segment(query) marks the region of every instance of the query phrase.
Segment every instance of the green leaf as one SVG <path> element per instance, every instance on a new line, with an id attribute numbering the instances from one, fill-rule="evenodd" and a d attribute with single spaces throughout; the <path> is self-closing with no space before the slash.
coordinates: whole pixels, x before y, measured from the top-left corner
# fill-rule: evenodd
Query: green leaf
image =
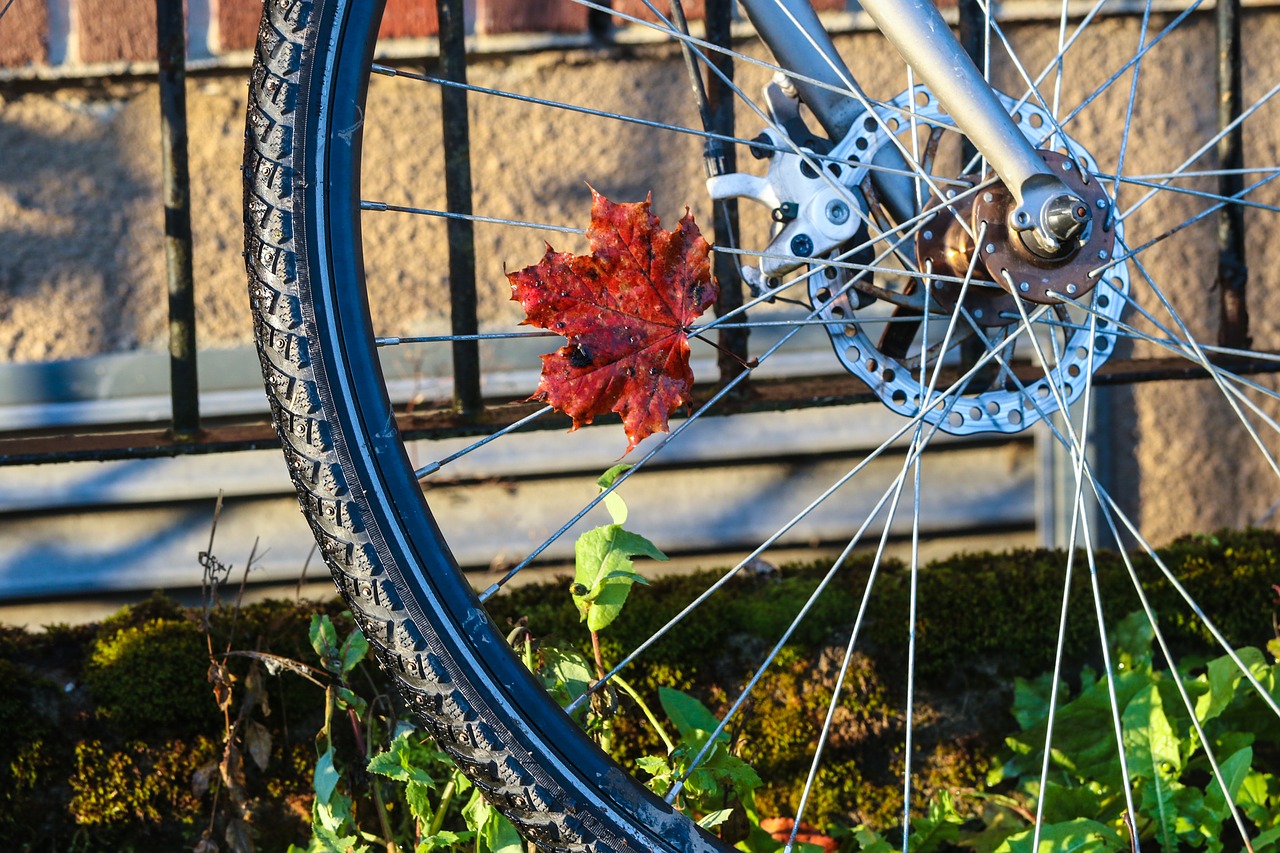
<path id="1" fill-rule="evenodd" d="M 566 650 L 553 647 L 543 647 L 542 654 L 544 664 L 538 673 L 545 688 L 563 706 L 568 705 L 586 692 L 592 681 L 592 668 L 585 656 L 574 650 Z"/>
<path id="2" fill-rule="evenodd" d="M 651 755 L 649 756 L 642 756 L 636 759 L 636 764 L 637 768 L 655 777 L 662 776 L 667 776 L 671 774 L 671 769 L 666 757 Z"/>
<path id="3" fill-rule="evenodd" d="M 1280 794 L 1280 784 L 1273 775 L 1254 770 L 1248 773 L 1239 791 L 1237 802 L 1245 816 L 1261 827 L 1277 826 L 1277 815 L 1273 814 L 1270 806 L 1276 794 Z"/>
<path id="4" fill-rule="evenodd" d="M 490 853 L 525 853 L 524 843 L 523 839 L 509 821 L 495 810 L 492 817 L 480 834 L 483 843 Z"/>
<path id="5" fill-rule="evenodd" d="M 1154 684 L 1150 684 L 1133 697 L 1124 710 L 1122 718 L 1126 751 L 1131 758 L 1131 773 L 1146 779 L 1161 776 L 1177 778 L 1182 768 L 1182 760 L 1177 737 L 1165 714 L 1160 693 Z"/>
<path id="6" fill-rule="evenodd" d="M 1051 692 L 1052 675 L 1047 673 L 1030 682 L 1020 677 L 1015 678 L 1013 707 L 1012 712 L 1020 727 L 1026 730 L 1048 717 Z M 1068 699 L 1065 682 L 1060 687 L 1058 700 L 1061 704 Z"/>
<path id="7" fill-rule="evenodd" d="M 1077 697 L 1059 708 L 1055 716 L 1052 765 L 1067 771 L 1073 778 L 1095 780 L 1113 790 L 1118 790 L 1122 783 L 1113 728 L 1111 724 L 1111 700 L 1105 676 L 1095 679 L 1088 672 L 1082 675 L 1083 688 Z M 1038 779 L 1044 748 L 1047 720 L 1043 720 L 1005 741 L 1018 756 L 1014 770 L 1020 776 L 1027 775 Z M 1114 682 L 1118 705 L 1124 709 L 1136 693 L 1151 684 L 1150 675 L 1136 672 L 1118 674 Z"/>
<path id="8" fill-rule="evenodd" d="M 1115 851 L 1125 849 L 1125 842 L 1114 830 L 1099 822 L 1086 819 L 1079 819 L 1062 823 L 1041 826 L 1039 849 L 1034 853 L 1094 853 L 1098 851 Z M 1028 829 L 1007 838 L 994 853 L 1031 853 L 1035 835 L 1034 829 Z"/>
<path id="9" fill-rule="evenodd" d="M 867 828 L 863 825 L 859 825 L 854 831 L 853 839 L 858 845 L 858 850 L 862 853 L 895 853 L 896 849 L 885 840 L 877 833 Z"/>
<path id="10" fill-rule="evenodd" d="M 1111 631 L 1111 638 L 1116 656 L 1116 666 L 1119 671 L 1124 672 L 1134 671 L 1150 673 L 1152 669 L 1152 645 L 1154 638 L 1154 631 L 1144 610 L 1131 612 Z"/>
<path id="11" fill-rule="evenodd" d="M 310 643 L 326 669 L 337 674 L 339 670 L 335 662 L 334 658 L 338 645 L 336 630 L 328 615 L 318 614 L 312 614 L 309 632 Z"/>
<path id="12" fill-rule="evenodd" d="M 345 676 L 364 659 L 369 650 L 369 644 L 358 627 L 348 636 L 341 649 L 341 674 Z"/>
<path id="13" fill-rule="evenodd" d="M 1250 773 L 1253 756 L 1252 747 L 1245 747 L 1232 754 L 1226 759 L 1219 762 L 1219 768 L 1227 789 L 1225 796 L 1216 776 L 1210 781 L 1205 802 L 1206 807 L 1221 821 L 1229 815 L 1228 800 L 1235 801 L 1243 784 Z"/>
<path id="14" fill-rule="evenodd" d="M 585 589 L 584 593 L 571 596 L 590 631 L 602 631 L 617 618 L 636 579 L 631 557 L 645 556 L 664 561 L 666 557 L 652 542 L 615 524 L 594 529 L 581 535 L 575 543 L 575 590 Z"/>
<path id="15" fill-rule="evenodd" d="M 1209 690 L 1198 698 L 1195 707 L 1197 718 L 1202 724 L 1219 716 L 1230 704 L 1235 695 L 1237 686 L 1243 675 L 1230 657 L 1222 656 L 1209 662 L 1206 673 L 1199 679 L 1207 681 Z"/>
<path id="16" fill-rule="evenodd" d="M 1055 823 L 1068 821 L 1081 817 L 1099 819 L 1103 819 L 1104 795 L 1097 784 L 1065 786 L 1049 780 L 1043 788 L 1044 810 L 1043 818 L 1045 823 Z"/>
<path id="17" fill-rule="evenodd" d="M 605 505 L 616 525 L 621 525 L 627 520 L 628 511 L 625 503 L 616 490 L 607 494 L 604 499 Z M 598 487 L 603 491 L 611 487 L 618 477 L 634 466 L 628 463 L 620 463 L 607 470 L 597 481 Z"/>
<path id="18" fill-rule="evenodd" d="M 313 787 L 318 804 L 328 803 L 332 796 L 340 777 L 334 763 L 334 749 L 330 746 L 319 758 L 316 764 L 313 776 Z"/>
<path id="19" fill-rule="evenodd" d="M 405 788 L 405 800 L 415 820 L 425 826 L 429 826 L 435 818 L 435 807 L 432 801 L 433 786 L 414 781 L 408 781 Z"/>
<path id="20" fill-rule="evenodd" d="M 365 845 L 356 846 L 359 839 L 355 836 L 341 835 L 322 826 L 313 828 L 313 837 L 307 853 L 366 853 L 370 849 Z"/>
<path id="21" fill-rule="evenodd" d="M 733 814 L 733 808 L 728 808 L 710 812 L 697 821 L 698 825 L 703 828 L 709 830 L 718 826 L 728 819 Z"/>
<path id="22" fill-rule="evenodd" d="M 349 708 L 355 711 L 357 715 L 363 717 L 368 707 L 368 703 L 361 697 L 348 688 L 344 687 L 339 687 L 336 696 L 337 705 L 341 709 L 345 710 Z"/>
<path id="23" fill-rule="evenodd" d="M 958 840 L 960 833 L 960 826 L 965 820 L 956 812 L 950 792 L 942 791 L 931 801 L 926 815 L 911 821 L 912 829 L 909 841 L 909 850 L 913 853 L 931 853 Z"/>
<path id="24" fill-rule="evenodd" d="M 1280 825 L 1259 834 L 1252 839 L 1252 844 L 1254 853 L 1275 853 L 1280 850 Z"/>
<path id="25" fill-rule="evenodd" d="M 463 809 L 463 815 L 468 827 L 476 833 L 482 848 L 493 853 L 524 853 L 522 839 L 511 824 L 481 796 L 477 789 L 471 799 Z"/>
<path id="26" fill-rule="evenodd" d="M 1177 738 L 1164 712 L 1162 700 L 1155 684 L 1150 684 L 1136 695 L 1125 708 L 1122 719 L 1126 752 L 1130 759 L 1129 767 L 1131 775 L 1151 781 L 1143 789 L 1143 812 L 1156 821 L 1156 836 L 1164 851 L 1175 851 L 1177 847 L 1177 823 L 1178 811 L 1175 804 L 1175 792 L 1182 787 L 1178 781 L 1183 766 Z"/>
<path id="27" fill-rule="evenodd" d="M 680 733 L 682 740 L 693 741 L 698 732 L 712 733 L 719 725 L 720 721 L 700 701 L 680 691 L 665 687 L 659 687 L 659 699 L 664 711 Z M 727 741 L 728 737 L 723 731 L 720 736 L 720 740 Z"/>
<path id="28" fill-rule="evenodd" d="M 422 839 L 421 843 L 416 847 L 414 853 L 429 853 L 436 850 L 453 850 L 458 848 L 464 843 L 474 838 L 475 833 L 471 831 L 455 832 L 442 829 L 439 833 Z"/>

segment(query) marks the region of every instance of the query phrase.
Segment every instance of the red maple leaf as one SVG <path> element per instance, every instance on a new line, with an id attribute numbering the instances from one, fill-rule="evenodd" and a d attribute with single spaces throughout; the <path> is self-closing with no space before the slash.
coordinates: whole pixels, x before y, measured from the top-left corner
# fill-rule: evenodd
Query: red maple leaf
<path id="1" fill-rule="evenodd" d="M 650 209 L 651 198 L 641 203 L 615 204 L 593 189 L 591 223 L 586 232 L 592 254 L 581 256 L 555 252 L 550 245 L 540 263 L 508 275 L 514 300 L 521 303 L 527 318 L 524 323 L 563 334 L 569 341 L 556 352 L 541 356 L 543 364 L 538 390 L 530 399 L 545 401 L 573 418 L 573 429 L 592 422 L 595 416 L 613 411 L 620 415 L 629 441 L 628 452 L 651 433 L 667 430 L 670 411 L 690 402 L 693 377 L 689 364 L 688 329 L 717 298 L 717 287 L 710 273 L 709 247 L 687 210 L 675 231 L 663 230 Z"/>

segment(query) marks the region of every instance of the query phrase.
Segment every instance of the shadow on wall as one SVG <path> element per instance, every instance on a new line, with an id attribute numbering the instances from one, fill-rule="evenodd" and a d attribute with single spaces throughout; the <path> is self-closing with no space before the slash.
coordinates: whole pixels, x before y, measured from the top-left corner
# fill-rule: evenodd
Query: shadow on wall
<path id="1" fill-rule="evenodd" d="M 151 99 L 133 97 L 137 88 L 115 87 L 19 96 L 5 104 L 0 123 L 0 275 L 0 360 L 11 362 L 53 360 L 131 349 L 157 339 L 164 331 L 163 253 L 155 251 L 160 244 L 161 216 L 158 198 L 158 147 L 147 144 L 159 122 Z"/>

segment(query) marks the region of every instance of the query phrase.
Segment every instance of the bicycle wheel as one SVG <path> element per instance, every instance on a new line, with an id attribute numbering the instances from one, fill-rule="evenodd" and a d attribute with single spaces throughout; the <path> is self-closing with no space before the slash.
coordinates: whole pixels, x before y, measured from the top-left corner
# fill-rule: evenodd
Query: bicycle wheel
<path id="1" fill-rule="evenodd" d="M 628 173 L 582 176 L 621 195 L 697 181 L 705 139 L 693 105 L 624 112 L 528 94 L 563 66 L 587 68 L 574 93 L 643 104 L 660 82 L 688 91 L 674 49 L 641 45 L 611 55 L 633 64 L 625 78 L 605 75 L 587 54 L 563 63 L 496 64 L 470 93 L 497 104 L 472 113 L 503 121 L 499 130 L 475 128 L 471 149 L 501 159 L 493 171 L 507 180 L 476 191 L 480 217 L 448 210 L 437 178 L 398 171 L 407 152 L 435 146 L 392 102 L 433 91 L 415 110 L 435 117 L 440 92 L 458 84 L 374 62 L 381 4 L 336 0 L 266 5 L 250 94 L 245 166 L 246 249 L 255 326 L 269 399 L 301 503 L 341 592 L 409 704 L 496 805 L 540 848 L 558 850 L 712 850 L 726 846 L 615 765 L 547 695 L 513 654 L 457 563 L 463 521 L 438 522 L 423 492 L 439 469 L 502 443 L 474 440 L 415 467 L 397 426 L 396 405 L 415 395 L 413 379 L 396 384 L 393 344 L 452 346 L 458 336 L 414 334 L 446 316 L 425 281 L 442 278 L 445 219 L 476 221 L 487 265 L 477 300 L 489 328 L 515 322 L 498 310 L 508 285 L 496 273 L 537 259 L 540 231 L 571 242 L 583 217 L 570 209 L 585 159 L 598 168 L 636 158 L 652 169 L 645 186 Z M 764 183 L 713 182 L 714 195 L 768 199 L 773 210 L 716 248 L 741 262 L 753 287 L 753 362 L 698 402 L 667 439 L 648 442 L 626 480 L 680 456 L 680 438 L 710 421 L 701 415 L 744 408 L 732 390 L 787 358 L 787 346 L 806 339 L 835 349 L 830 364 L 867 387 L 835 396 L 837 403 L 875 398 L 898 416 L 872 451 L 797 504 L 796 512 L 677 618 L 683 617 L 892 447 L 897 447 L 888 482 L 864 517 L 845 519 L 847 543 L 830 578 L 861 539 L 879 537 L 877 564 L 891 529 L 920 534 L 921 454 L 939 435 L 1018 434 L 1041 421 L 1066 450 L 1074 476 L 1072 539 L 1091 553 L 1104 531 L 1155 552 L 1094 472 L 1085 447 L 1093 379 L 1111 355 L 1166 353 L 1207 373 L 1234 426 L 1274 471 L 1274 390 L 1209 360 L 1207 353 L 1249 357 L 1237 348 L 1201 345 L 1185 321 L 1157 283 L 1168 270 L 1204 269 L 1213 253 L 1193 226 L 1222 209 L 1274 215 L 1276 167 L 1191 168 L 1221 136 L 1137 71 L 1156 44 L 1196 36 L 1204 21 L 1170 12 L 1158 34 L 1149 16 L 1106 23 L 1089 15 L 1070 39 L 1064 35 L 1019 34 L 1052 61 L 1029 68 L 1011 51 L 988 70 L 1015 122 L 1094 212 L 1079 240 L 1058 254 L 1029 246 L 1005 225 L 1010 199 L 965 143 L 945 109 L 882 49 L 862 81 L 874 99 L 842 80 L 839 94 L 859 103 L 858 119 L 839 133 L 808 126 L 791 86 L 775 82 L 744 123 L 760 123 L 761 136 L 720 140 L 767 161 Z M 513 405 L 488 419 L 451 419 L 443 433 L 509 439 L 546 413 Z M 593 145 L 599 123 L 669 138 L 654 149 L 634 141 Z M 519 117 L 512 104 L 587 122 L 582 136 Z M 1245 128 L 1263 127 L 1274 88 L 1255 92 L 1250 81 Z M 487 599 L 557 538 L 536 537 Z M 1059 73 L 1078 41 L 1094 50 L 1076 79 Z M 1181 137 L 1193 140 L 1167 171 L 1147 164 Z M 764 86 L 777 68 L 748 51 L 736 54 Z M 596 501 L 566 508 L 557 536 L 566 539 Z M 1099 53 L 1119 29 L 1138 45 L 1126 58 Z M 418 247 L 431 260 L 391 258 L 374 251 L 393 243 Z M 782 646 L 781 640 L 737 700 L 726 704 L 723 729 Z M 999 22 L 987 21 L 989 57 L 1010 44 Z M 1231 193 L 1199 187 L 1223 174 L 1249 181 Z M 648 26 L 679 41 L 685 37 L 652 9 Z M 841 684 L 863 616 L 857 612 L 837 684 Z M 791 374 L 807 370 L 817 351 L 803 349 Z M 488 377 L 485 391 L 513 396 L 497 377 Z M 903 503 L 915 503 L 910 519 L 890 524 Z M 1107 633 L 1099 622 L 1100 646 L 1110 674 Z M 617 664 L 619 670 L 653 643 L 652 637 Z M 1118 106 L 1119 126 L 1095 119 Z M 798 827 L 817 769 L 796 809 Z M 390 201 L 374 200 L 373 190 L 403 193 Z M 418 366 L 437 355 L 402 356 Z"/>

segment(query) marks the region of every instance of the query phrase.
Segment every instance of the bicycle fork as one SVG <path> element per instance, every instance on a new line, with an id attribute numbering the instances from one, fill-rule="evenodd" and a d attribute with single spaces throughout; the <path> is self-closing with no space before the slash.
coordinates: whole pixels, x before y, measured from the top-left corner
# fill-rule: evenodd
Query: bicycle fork
<path id="1" fill-rule="evenodd" d="M 862 0 L 862 6 L 920 79 L 928 87 L 1010 191 L 1015 201 L 1007 227 L 1038 244 L 1046 253 L 1056 252 L 1062 242 L 1074 239 L 1090 223 L 1090 208 L 1048 166 L 1017 127 L 931 0 Z M 782 67 L 798 75 L 793 81 L 797 92 L 831 139 L 841 140 L 867 110 L 852 93 L 859 91 L 857 82 L 837 52 L 809 0 L 739 0 L 745 12 Z M 871 175 L 877 191 L 897 219 L 916 208 L 912 178 L 878 170 Z M 891 145 L 882 147 L 873 163 L 900 172 L 908 168 L 901 152 Z"/>

